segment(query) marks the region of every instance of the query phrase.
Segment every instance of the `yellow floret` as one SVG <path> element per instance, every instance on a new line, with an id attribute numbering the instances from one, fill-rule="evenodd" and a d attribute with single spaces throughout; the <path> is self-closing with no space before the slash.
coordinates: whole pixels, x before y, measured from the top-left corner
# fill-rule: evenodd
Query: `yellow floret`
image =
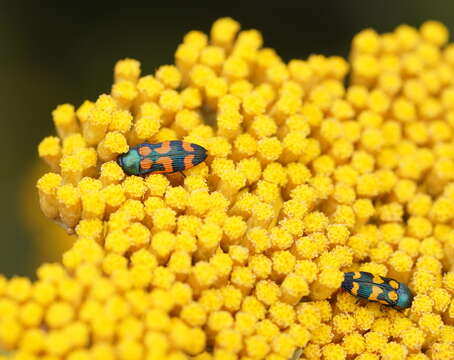
<path id="1" fill-rule="evenodd" d="M 261 320 L 265 318 L 266 310 L 265 305 L 260 302 L 255 296 L 249 296 L 244 299 L 241 309 L 243 312 L 253 314 L 256 318 Z"/>
<path id="2" fill-rule="evenodd" d="M 88 100 L 85 100 L 81 106 L 77 109 L 76 114 L 81 123 L 85 122 L 87 119 L 89 114 L 93 108 L 95 104 L 92 102 Z"/>
<path id="3" fill-rule="evenodd" d="M 207 316 L 205 310 L 202 305 L 201 305 L 197 303 L 192 303 L 183 307 L 181 311 L 181 318 L 189 324 L 189 325 L 194 326 L 202 326 L 205 322 L 207 318 Z"/>
<path id="4" fill-rule="evenodd" d="M 156 78 L 162 82 L 166 87 L 173 89 L 178 88 L 181 82 L 182 77 L 180 73 L 176 67 L 172 65 L 162 65 L 156 72 Z"/>
<path id="5" fill-rule="evenodd" d="M 192 269 L 192 274 L 191 280 L 193 281 L 195 289 L 202 289 L 207 288 L 214 283 L 217 279 L 217 275 L 216 268 L 211 263 L 201 261 L 196 264 Z"/>
<path id="6" fill-rule="evenodd" d="M 347 354 L 346 353 L 345 349 L 340 345 L 336 344 L 331 344 L 324 346 L 322 351 L 325 359 L 330 360 L 337 360 L 337 359 L 341 360 L 345 359 Z"/>
<path id="7" fill-rule="evenodd" d="M 239 30 L 240 24 L 234 20 L 226 17 L 227 18 L 222 18 L 216 21 L 213 25 L 211 30 L 211 34 L 212 42 L 216 45 L 220 46 L 226 49 L 230 48 L 236 34 Z"/>
<path id="8" fill-rule="evenodd" d="M 58 302 L 53 304 L 49 307 L 45 316 L 46 323 L 50 326 L 54 328 L 61 327 L 67 324 L 72 320 L 74 315 L 74 311 L 70 305 L 66 303 L 62 302 Z"/>
<path id="9" fill-rule="evenodd" d="M 327 235 L 328 239 L 331 244 L 345 244 L 348 239 L 349 235 L 349 231 L 347 227 L 345 225 L 333 224 L 332 225 L 328 225 L 327 230 Z"/>
<path id="10" fill-rule="evenodd" d="M 394 360 L 401 359 L 405 358 L 408 352 L 408 349 L 403 345 L 399 344 L 395 342 L 388 342 L 384 347 L 381 351 L 380 351 L 383 358 L 383 359 L 390 360 Z"/>
<path id="11" fill-rule="evenodd" d="M 265 358 L 269 351 L 270 351 L 270 347 L 268 342 L 267 342 L 266 338 L 260 335 L 256 335 L 246 338 L 245 344 L 246 354 L 252 358 Z"/>
<path id="12" fill-rule="evenodd" d="M 43 309 L 38 303 L 34 302 L 28 302 L 21 307 L 19 314 L 19 318 L 24 326 L 29 327 L 35 327 L 41 324 L 43 316 Z"/>
<path id="13" fill-rule="evenodd" d="M 411 270 L 413 263 L 411 257 L 404 252 L 402 251 L 396 251 L 391 255 L 389 259 L 389 263 L 393 268 L 395 270 L 400 273 L 405 273 Z"/>
<path id="14" fill-rule="evenodd" d="M 379 332 L 372 331 L 365 334 L 366 346 L 369 351 L 374 352 L 381 352 L 384 348 L 384 347 L 387 343 L 387 337 L 383 334 Z"/>
<path id="15" fill-rule="evenodd" d="M 426 293 L 435 286 L 436 282 L 436 279 L 434 275 L 429 272 L 422 270 L 423 271 L 418 271 L 414 273 L 413 278 L 413 287 L 417 293 L 422 293 L 422 294 Z"/>
<path id="16" fill-rule="evenodd" d="M 446 360 L 450 358 L 451 357 L 454 350 L 454 346 L 452 344 L 446 343 L 437 343 L 432 346 L 430 352 L 434 360 Z"/>
<path id="17" fill-rule="evenodd" d="M 421 34 L 424 39 L 431 42 L 436 45 L 439 46 L 443 45 L 447 42 L 449 34 L 447 29 L 442 23 L 435 21 L 428 21 L 423 23 L 420 29 Z"/>
<path id="18" fill-rule="evenodd" d="M 89 114 L 86 122 L 82 123 L 82 132 L 84 137 L 89 145 L 96 145 L 101 141 L 105 134 L 106 130 L 107 130 L 112 119 L 112 113 L 99 107 L 96 104 L 93 110 Z M 106 100 L 106 102 L 110 102 L 110 100 Z"/>
<path id="19" fill-rule="evenodd" d="M 366 79 L 371 79 L 376 77 L 379 71 L 378 64 L 376 58 L 368 54 L 363 54 L 356 56 L 353 62 L 353 69 L 355 73 L 362 77 Z"/>
<path id="20" fill-rule="evenodd" d="M 334 269 L 330 269 L 328 268 L 326 269 L 321 271 L 318 280 L 322 285 L 332 289 L 335 289 L 339 287 L 342 282 L 343 278 L 343 273 Z"/>
<path id="21" fill-rule="evenodd" d="M 443 284 L 446 289 L 452 293 L 454 292 L 454 272 L 449 272 L 445 274 L 443 278 Z"/>
<path id="22" fill-rule="evenodd" d="M 52 113 L 53 120 L 56 128 L 59 135 L 62 139 L 73 133 L 75 133 L 79 130 L 79 126 L 76 119 L 76 115 L 74 106 L 70 104 L 64 104 L 58 106 Z"/>
<path id="23" fill-rule="evenodd" d="M 239 265 L 244 265 L 248 259 L 249 252 L 248 249 L 242 246 L 237 245 L 233 245 L 229 247 L 229 255 L 233 262 Z"/>
<path id="24" fill-rule="evenodd" d="M 301 258 L 312 259 L 316 257 L 327 249 L 328 242 L 327 238 L 322 234 L 315 233 L 297 240 L 296 244 L 296 249 L 297 253 Z"/>
<path id="25" fill-rule="evenodd" d="M 343 224 L 350 228 L 353 228 L 356 222 L 355 215 L 353 208 L 347 205 L 338 205 L 335 212 L 332 216 L 332 222 L 340 224 Z"/>
<path id="26" fill-rule="evenodd" d="M 286 328 L 290 326 L 295 320 L 296 315 L 294 310 L 292 306 L 288 304 L 284 303 L 278 301 L 272 304 L 269 310 L 269 313 L 272 321 L 281 328 Z"/>
<path id="27" fill-rule="evenodd" d="M 35 186 L 38 188 L 40 197 L 40 205 L 41 209 L 47 217 L 52 218 L 57 217 L 58 213 L 57 201 L 56 196 L 57 189 L 62 181 L 62 177 L 55 173 L 47 173 L 40 178 Z"/>
<path id="28" fill-rule="evenodd" d="M 402 205 L 396 202 L 392 202 L 382 206 L 378 209 L 378 215 L 382 221 L 387 222 L 400 222 L 402 219 L 403 214 L 403 210 Z"/>
<path id="29" fill-rule="evenodd" d="M 5 289 L 5 294 L 14 300 L 20 303 L 28 299 L 31 295 L 32 288 L 31 283 L 29 279 L 24 277 L 13 277 L 8 283 Z"/>
<path id="30" fill-rule="evenodd" d="M 38 147 L 38 152 L 39 156 L 45 160 L 53 169 L 57 168 L 60 161 L 61 155 L 61 151 L 60 138 L 50 136 L 43 139 L 40 143 Z"/>
<path id="31" fill-rule="evenodd" d="M 173 114 L 177 112 L 182 109 L 183 105 L 183 102 L 180 96 L 176 91 L 172 90 L 164 90 L 161 94 L 159 100 L 159 104 L 164 112 L 165 113 Z"/>
<path id="32" fill-rule="evenodd" d="M 148 75 L 140 78 L 137 84 L 137 89 L 139 93 L 138 98 L 141 102 L 145 103 L 147 102 L 156 101 L 164 88 L 163 84 L 158 80 L 152 76 Z"/>
<path id="33" fill-rule="evenodd" d="M 256 277 L 254 273 L 248 268 L 247 267 L 235 266 L 231 274 L 231 279 L 232 283 L 241 289 L 248 289 L 252 288 L 255 283 Z"/>
<path id="34" fill-rule="evenodd" d="M 261 279 L 265 279 L 271 274 L 272 268 L 272 262 L 269 258 L 265 256 L 260 254 L 261 255 L 255 255 L 250 258 L 248 262 L 250 268 L 257 278 Z M 267 244 L 253 244 L 253 246 L 257 247 L 256 251 L 261 250 L 260 247 L 265 246 L 269 247 L 269 243 Z"/>
<path id="35" fill-rule="evenodd" d="M 123 80 L 127 80 L 133 82 L 137 81 L 140 75 L 140 62 L 134 59 L 127 58 L 117 62 L 114 69 L 114 77 L 116 82 Z"/>
<path id="36" fill-rule="evenodd" d="M 353 40 L 353 45 L 356 51 L 363 53 L 369 53 L 374 54 L 378 52 L 380 48 L 380 38 L 374 30 L 370 29 L 367 29 L 362 31 L 355 36 Z"/>
<path id="37" fill-rule="evenodd" d="M 270 117 L 266 115 L 259 115 L 255 117 L 251 123 L 249 130 L 252 134 L 258 138 L 264 138 L 272 136 L 276 133 L 277 127 L 275 121 Z"/>
<path id="38" fill-rule="evenodd" d="M 135 84 L 134 84 L 129 81 L 125 80 L 121 80 L 117 82 L 112 86 L 112 95 L 118 103 L 121 108 L 128 109 L 138 94 Z"/>
<path id="39" fill-rule="evenodd" d="M 181 95 L 184 105 L 185 108 L 190 109 L 195 109 L 199 107 L 200 107 L 202 101 L 201 96 L 199 89 L 190 87 L 186 87 L 181 93 Z"/>
<path id="40" fill-rule="evenodd" d="M 408 223 L 408 232 L 410 236 L 413 236 L 421 239 L 431 235 L 432 231 L 432 225 L 429 220 L 423 217 L 419 217 L 413 216 L 409 218 Z"/>
<path id="41" fill-rule="evenodd" d="M 295 304 L 299 302 L 302 297 L 309 294 L 309 288 L 307 283 L 305 279 L 299 275 L 295 273 L 290 273 L 292 274 L 287 275 L 281 285 L 281 289 L 282 295 L 281 300 L 291 304 Z"/>
<path id="42" fill-rule="evenodd" d="M 229 94 L 230 94 L 242 99 L 243 98 L 247 95 L 251 95 L 250 94 L 253 89 L 253 87 L 252 83 L 245 79 L 241 79 L 231 82 L 231 83 L 229 87 Z M 259 92 L 257 91 L 257 93 L 261 93 Z"/>
<path id="43" fill-rule="evenodd" d="M 129 148 L 128 147 L 127 142 L 124 136 L 118 131 L 108 132 L 105 137 L 98 145 L 98 152 L 99 158 L 103 161 L 108 162 L 106 161 L 114 160 L 119 154 L 127 152 Z"/>

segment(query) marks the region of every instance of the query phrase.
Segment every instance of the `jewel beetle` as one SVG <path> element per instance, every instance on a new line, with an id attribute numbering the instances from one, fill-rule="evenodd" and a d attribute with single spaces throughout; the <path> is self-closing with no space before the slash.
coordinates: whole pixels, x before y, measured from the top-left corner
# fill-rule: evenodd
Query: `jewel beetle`
<path id="1" fill-rule="evenodd" d="M 413 299 L 413 295 L 407 286 L 403 283 L 393 279 L 383 277 L 366 272 L 346 272 L 341 287 L 348 292 L 356 297 L 379 303 L 400 310 L 405 309 L 410 307 Z"/>
<path id="2" fill-rule="evenodd" d="M 130 148 L 128 152 L 119 156 L 117 162 L 126 174 L 131 175 L 162 174 L 167 174 L 184 171 L 204 161 L 207 156 L 207 150 L 202 146 L 192 143 L 176 140 L 171 141 L 166 141 L 158 143 L 149 143 L 145 142 Z"/>

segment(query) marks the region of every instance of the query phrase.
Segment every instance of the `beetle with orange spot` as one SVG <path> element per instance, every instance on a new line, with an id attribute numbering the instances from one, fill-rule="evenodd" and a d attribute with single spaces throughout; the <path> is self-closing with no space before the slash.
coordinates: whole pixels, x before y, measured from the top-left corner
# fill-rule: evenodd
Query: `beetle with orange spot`
<path id="1" fill-rule="evenodd" d="M 413 299 L 413 296 L 409 289 L 405 284 L 392 279 L 383 277 L 366 272 L 346 272 L 341 286 L 345 290 L 356 297 L 379 303 L 400 310 L 405 309 L 410 307 Z"/>
<path id="2" fill-rule="evenodd" d="M 163 174 L 168 174 L 177 172 L 181 172 L 190 168 L 197 165 L 205 160 L 207 156 L 207 150 L 201 146 L 196 144 L 177 140 L 167 141 L 159 143 L 142 143 L 132 148 L 126 153 L 119 156 L 117 162 L 126 174 L 130 175 Z"/>

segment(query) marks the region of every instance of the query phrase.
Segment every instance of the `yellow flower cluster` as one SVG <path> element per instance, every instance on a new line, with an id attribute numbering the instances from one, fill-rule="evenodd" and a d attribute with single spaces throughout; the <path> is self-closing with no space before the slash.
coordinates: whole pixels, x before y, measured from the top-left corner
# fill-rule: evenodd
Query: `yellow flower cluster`
<path id="1" fill-rule="evenodd" d="M 10 351 L 14 360 L 54 359 L 83 360 L 175 360 L 286 359 L 301 356 L 306 359 L 413 360 L 453 360 L 454 348 L 454 69 L 454 45 L 448 45 L 448 32 L 442 24 L 429 20 L 418 29 L 400 25 L 394 32 L 380 35 L 369 28 L 353 38 L 350 63 L 341 58 L 316 55 L 286 63 L 270 48 L 262 48 L 262 37 L 257 30 L 240 31 L 238 22 L 224 17 L 213 24 L 210 36 L 195 30 L 187 34 L 175 53 L 175 65 L 161 66 L 154 75 L 141 75 L 139 62 L 128 58 L 116 63 L 112 91 L 76 108 L 69 104 L 59 105 L 52 113 L 58 136 L 46 137 L 39 146 L 39 154 L 53 169 L 37 182 L 42 212 L 78 235 L 72 248 L 63 255 L 62 264 L 44 264 L 38 269 L 35 283 L 25 278 L 0 279 L 0 348 Z M 126 176 L 114 159 L 141 141 L 157 142 L 179 138 L 208 148 L 208 160 L 186 172 L 186 177 L 175 175 Z M 372 303 L 357 303 L 354 297 L 339 290 L 345 271 L 367 271 L 408 283 L 415 296 L 411 309 L 401 312 Z M 345 76 L 351 71 L 350 85 L 345 85 Z"/>

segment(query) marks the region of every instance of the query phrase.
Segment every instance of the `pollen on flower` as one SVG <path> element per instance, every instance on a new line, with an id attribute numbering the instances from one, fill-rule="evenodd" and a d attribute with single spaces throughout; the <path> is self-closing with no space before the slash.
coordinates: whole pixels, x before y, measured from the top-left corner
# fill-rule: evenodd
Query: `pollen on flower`
<path id="1" fill-rule="evenodd" d="M 259 254 L 261 255 L 255 255 L 249 259 L 249 267 L 258 279 L 264 279 L 268 278 L 271 273 L 272 269 L 272 260 L 270 260 L 267 256 Z M 269 248 L 269 244 L 265 244 L 268 245 Z"/>
<path id="2" fill-rule="evenodd" d="M 188 109 L 195 109 L 200 107 L 202 100 L 200 92 L 200 90 L 196 88 L 191 87 L 187 87 L 181 92 L 181 96 L 184 104 L 184 107 Z"/>
<path id="3" fill-rule="evenodd" d="M 254 273 L 249 268 L 240 266 L 235 266 L 231 274 L 231 279 L 232 283 L 241 289 L 246 289 L 244 290 L 250 289 L 254 286 L 256 279 L 256 277 Z"/>
<path id="4" fill-rule="evenodd" d="M 183 102 L 181 97 L 176 91 L 172 90 L 163 90 L 159 98 L 159 104 L 161 107 L 164 113 L 175 113 L 182 109 L 183 105 Z"/>
<path id="5" fill-rule="evenodd" d="M 243 298 L 241 291 L 235 287 L 231 285 L 227 285 L 221 289 L 223 297 L 224 297 L 224 306 L 227 310 L 232 311 L 240 310 L 239 309 L 242 301 L 242 296 Z"/>
<path id="6" fill-rule="evenodd" d="M 98 153 L 101 160 L 106 161 L 112 160 L 119 154 L 124 153 L 128 150 L 128 146 L 125 137 L 119 132 L 108 132 L 103 140 L 99 143 L 98 148 Z"/>
<path id="7" fill-rule="evenodd" d="M 225 48 L 228 50 L 231 46 L 235 36 L 238 31 L 240 27 L 240 24 L 234 20 L 226 17 L 227 18 L 222 18 L 216 21 L 213 25 L 211 31 L 211 37 L 214 44 Z"/>
<path id="8" fill-rule="evenodd" d="M 294 310 L 292 306 L 288 304 L 284 303 L 278 301 L 270 306 L 269 312 L 272 321 L 277 325 L 282 328 L 286 328 L 292 324 L 295 320 L 296 315 Z"/>
<path id="9" fill-rule="evenodd" d="M 119 80 L 113 84 L 112 89 L 112 95 L 118 102 L 122 108 L 129 108 L 134 100 L 138 94 L 135 84 L 129 81 L 125 80 Z"/>
<path id="10" fill-rule="evenodd" d="M 304 296 L 309 295 L 309 288 L 306 280 L 302 277 L 294 273 L 290 273 L 292 274 L 287 275 L 281 285 L 282 297 L 282 301 L 292 304 L 296 304 Z"/>
<path id="11" fill-rule="evenodd" d="M 117 62 L 114 69 L 114 73 L 115 81 L 126 80 L 133 82 L 137 81 L 140 75 L 140 62 L 134 59 L 127 58 Z"/>
<path id="12" fill-rule="evenodd" d="M 419 217 L 413 216 L 415 217 L 410 217 L 408 221 L 408 232 L 410 236 L 413 236 L 420 239 L 424 238 L 428 236 L 432 233 L 432 226 L 431 222 L 427 219 L 423 217 Z"/>
<path id="13" fill-rule="evenodd" d="M 49 326 L 54 327 L 60 327 L 69 323 L 72 319 L 74 315 L 74 312 L 72 308 L 69 304 L 61 302 L 62 303 L 55 303 L 51 305 L 47 311 L 46 316 L 46 321 Z"/>
<path id="14" fill-rule="evenodd" d="M 454 292 L 454 272 L 449 272 L 445 274 L 443 278 L 443 283 L 445 288 L 452 293 Z"/>
<path id="15" fill-rule="evenodd" d="M 249 130 L 251 134 L 258 138 L 264 138 L 273 136 L 277 130 L 277 126 L 273 118 L 269 116 L 261 114 L 262 115 L 255 116 L 250 125 Z"/>
<path id="16" fill-rule="evenodd" d="M 97 101 L 95 106 L 88 116 L 86 121 L 82 125 L 83 135 L 87 141 L 88 145 L 93 145 L 97 144 L 101 141 L 107 130 L 111 121 L 112 117 L 111 113 L 104 109 L 101 109 L 102 101 L 99 105 Z M 110 102 L 110 100 L 106 100 L 106 103 Z M 100 98 L 101 100 L 106 98 Z M 106 107 L 111 105 L 105 105 Z"/>
<path id="17" fill-rule="evenodd" d="M 396 251 L 391 255 L 389 259 L 389 263 L 393 268 L 395 270 L 400 273 L 405 273 L 411 270 L 411 269 L 413 265 L 413 261 L 411 258 L 411 256 L 406 253 L 402 251 Z"/>
<path id="18" fill-rule="evenodd" d="M 73 105 L 69 104 L 64 104 L 58 106 L 52 113 L 53 120 L 56 127 L 58 133 L 61 138 L 64 138 L 71 134 L 76 132 L 79 130 L 78 123 L 77 123 L 75 110 Z"/>
<path id="19" fill-rule="evenodd" d="M 251 95 L 248 95 L 244 97 L 242 105 L 244 112 L 249 116 L 256 116 L 260 115 L 264 113 L 266 109 L 266 104 L 267 106 L 265 99 L 260 95 L 256 93 L 252 93 Z"/>
<path id="20" fill-rule="evenodd" d="M 80 121 L 82 123 L 86 121 L 90 112 L 93 108 L 95 104 L 92 102 L 88 100 L 85 100 L 80 106 L 77 110 L 76 113 L 77 117 Z"/>
<path id="21" fill-rule="evenodd" d="M 38 152 L 39 156 L 45 160 L 52 168 L 57 168 L 61 157 L 61 150 L 60 139 L 57 137 L 50 136 L 43 139 L 40 143 L 38 147 Z"/>
<path id="22" fill-rule="evenodd" d="M 243 99 L 245 96 L 250 94 L 253 89 L 253 84 L 249 81 L 245 79 L 240 79 L 234 81 L 230 83 L 229 89 L 229 93 L 232 95 L 236 96 L 238 98 Z M 236 108 L 239 109 L 239 107 Z M 261 92 L 256 92 L 259 93 Z"/>
<path id="23" fill-rule="evenodd" d="M 159 68 L 156 72 L 156 78 L 162 82 L 166 87 L 173 89 L 178 88 L 180 84 L 182 76 L 181 75 L 179 71 L 175 66 L 169 65 L 164 65 Z"/>
<path id="24" fill-rule="evenodd" d="M 253 314 L 257 319 L 263 319 L 265 318 L 266 310 L 265 306 L 254 296 L 249 296 L 244 299 L 241 310 L 247 313 Z"/>
<path id="25" fill-rule="evenodd" d="M 265 161 L 265 162 L 270 161 L 274 161 L 278 159 L 282 152 L 282 144 L 277 138 L 273 137 L 265 138 L 258 141 L 257 146 L 257 150 L 259 157 Z"/>
<path id="26" fill-rule="evenodd" d="M 169 184 L 169 180 L 164 176 L 159 174 L 155 174 L 148 176 L 147 179 L 146 178 L 145 183 L 151 196 L 162 196 L 165 192 Z"/>
<path id="27" fill-rule="evenodd" d="M 144 103 L 154 101 L 156 101 L 163 90 L 165 86 L 161 82 L 149 74 L 148 76 L 141 77 L 137 83 L 137 89 L 139 93 L 138 98 Z"/>

